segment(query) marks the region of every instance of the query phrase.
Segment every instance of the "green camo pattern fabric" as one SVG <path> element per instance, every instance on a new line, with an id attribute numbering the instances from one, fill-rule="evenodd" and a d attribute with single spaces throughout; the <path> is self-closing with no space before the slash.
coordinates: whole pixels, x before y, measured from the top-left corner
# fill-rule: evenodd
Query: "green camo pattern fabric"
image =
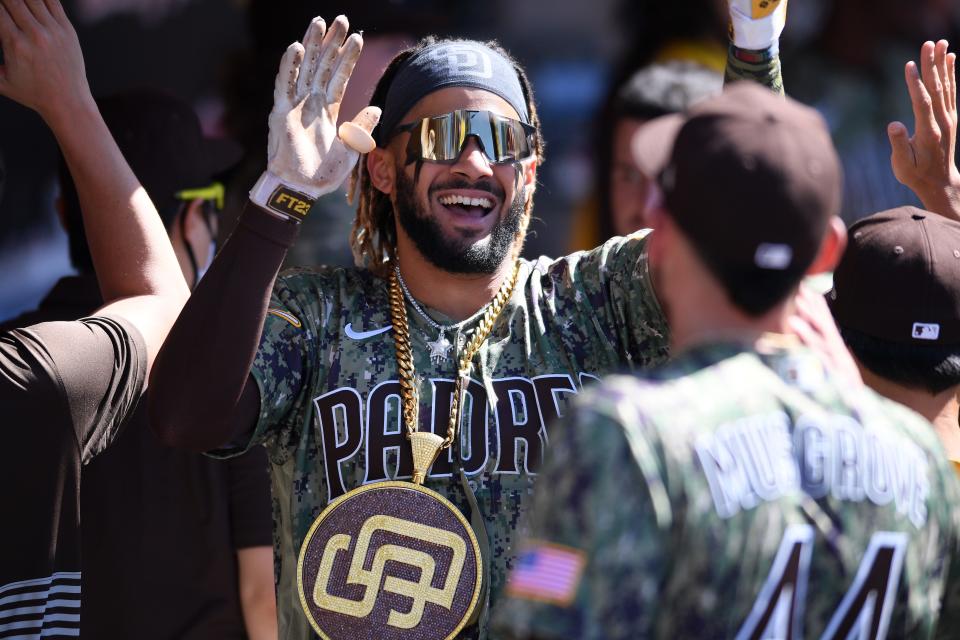
<path id="1" fill-rule="evenodd" d="M 295 577 L 298 552 L 311 524 L 332 498 L 368 482 L 411 477 L 412 465 L 408 442 L 401 431 L 394 341 L 390 325 L 387 282 L 359 269 L 323 268 L 285 272 L 276 282 L 271 308 L 281 312 L 268 314 L 253 372 L 261 394 L 261 414 L 251 444 L 265 444 L 272 461 L 280 630 L 283 639 L 314 637 L 298 601 Z M 654 365 L 666 359 L 668 341 L 665 322 L 650 281 L 645 251 L 646 236 L 641 232 L 625 238 L 614 238 L 595 250 L 555 260 L 524 261 L 514 293 L 476 357 L 461 434 L 461 458 L 484 519 L 492 557 L 491 594 L 495 601 L 512 561 L 517 523 L 528 502 L 546 442 L 546 427 L 562 413 L 571 397 L 596 376 L 622 369 Z M 432 363 L 426 342 L 436 340 L 438 334 L 408 305 L 408 316 L 420 389 L 420 428 L 446 434 L 455 365 L 452 356 L 447 363 Z M 470 520 L 470 508 L 449 456 L 440 456 L 425 485 L 450 499 Z M 436 312 L 432 316 L 443 325 L 450 322 Z"/>
<path id="2" fill-rule="evenodd" d="M 887 638 L 957 637 L 960 514 L 960 483 L 929 423 L 909 410 L 830 376 L 811 353 L 797 346 L 777 345 L 761 354 L 732 344 L 698 347 L 641 379 L 617 375 L 580 397 L 566 419 L 551 431 L 551 446 L 539 482 L 552 490 L 537 493 L 530 515 L 530 538 L 521 544 L 522 558 L 552 542 L 584 560 L 582 574 L 570 584 L 570 600 L 545 599 L 511 582 L 493 621 L 504 637 L 607 639 L 627 638 L 848 637 L 828 625 L 835 619 L 851 624 L 864 609 L 861 602 L 843 606 L 845 594 L 885 594 L 882 585 L 891 585 Z M 796 628 L 783 617 L 750 618 L 778 603 L 775 597 L 760 596 L 766 584 L 778 585 L 775 559 L 785 539 L 799 539 L 807 556 L 795 575 L 807 576 L 806 592 L 795 599 Z M 889 568 L 899 564 L 891 548 L 900 552 L 900 576 L 869 558 L 892 557 Z M 858 570 L 879 568 L 870 580 L 857 581 Z M 891 556 L 868 554 L 872 541 Z M 882 595 L 874 600 L 878 619 L 884 609 Z M 880 637 L 879 629 L 862 637 Z"/>

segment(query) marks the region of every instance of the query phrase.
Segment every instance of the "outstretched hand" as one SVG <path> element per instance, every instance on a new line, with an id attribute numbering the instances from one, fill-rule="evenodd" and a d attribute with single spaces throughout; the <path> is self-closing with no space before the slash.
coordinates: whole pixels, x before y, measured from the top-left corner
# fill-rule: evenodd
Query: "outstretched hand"
<path id="1" fill-rule="evenodd" d="M 77 35 L 58 0 L 0 0 L 0 41 L 4 54 L 4 64 L 0 66 L 0 93 L 36 111 L 52 125 L 57 116 L 67 116 L 80 104 L 93 103 L 86 77 L 82 55 Z"/>
<path id="2" fill-rule="evenodd" d="M 910 136 L 905 125 L 899 121 L 888 124 L 888 135 L 892 146 L 891 165 L 897 180 L 915 192 L 928 210 L 960 220 L 960 172 L 957 168 L 955 158 L 958 119 L 956 75 L 956 54 L 948 53 L 948 41 L 942 40 L 936 43 L 926 41 L 921 48 L 919 69 L 913 60 L 905 65 L 905 77 L 914 113 L 914 135 Z"/>
<path id="3" fill-rule="evenodd" d="M 295 42 L 289 46 L 282 59 L 275 86 L 273 108 L 269 117 L 268 170 L 282 182 L 314 197 L 330 192 L 339 187 L 352 170 L 359 156 L 359 150 L 348 147 L 338 135 L 336 124 L 343 95 L 362 48 L 362 38 L 357 32 L 347 37 L 349 24 L 345 16 L 338 16 L 328 29 L 322 18 L 316 17 L 308 27 L 302 44 Z M 367 106 L 352 122 L 368 135 L 379 121 L 380 109 Z"/>

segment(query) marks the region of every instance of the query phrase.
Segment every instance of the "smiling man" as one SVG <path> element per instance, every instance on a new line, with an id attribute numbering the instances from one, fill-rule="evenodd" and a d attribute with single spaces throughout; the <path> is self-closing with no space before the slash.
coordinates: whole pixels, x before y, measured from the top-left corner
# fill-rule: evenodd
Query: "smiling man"
<path id="1" fill-rule="evenodd" d="M 178 321 L 158 361 L 151 406 L 155 430 L 170 444 L 232 456 L 257 444 L 266 445 L 273 464 L 281 638 L 305 638 L 322 626 L 303 606 L 337 611 L 346 637 L 364 636 L 356 625 L 372 624 L 371 637 L 448 637 L 430 625 L 447 615 L 439 589 L 427 589 L 425 609 L 395 595 L 423 577 L 387 564 L 388 580 L 361 561 L 344 584 L 350 552 L 333 553 L 323 575 L 343 587 L 335 595 L 319 577 L 309 585 L 297 556 L 317 529 L 310 526 L 329 504 L 344 504 L 356 489 L 381 480 L 414 479 L 449 500 L 477 540 L 485 586 L 478 589 L 475 623 L 463 637 L 486 637 L 487 601 L 497 597 L 512 559 L 517 522 L 530 496 L 547 441 L 547 425 L 563 414 L 567 402 L 600 373 L 658 363 L 666 357 L 667 327 L 653 288 L 642 233 L 612 240 L 593 251 L 558 259 L 520 260 L 543 148 L 531 87 L 522 68 L 498 45 L 473 41 L 429 39 L 398 55 L 385 71 L 366 110 L 336 133 L 339 103 L 362 43 L 342 16 L 328 27 L 316 18 L 301 44 L 292 44 L 280 65 L 271 117 L 268 170 L 250 193 L 252 202 Z M 351 241 L 359 267 L 299 269 L 276 276 L 304 209 L 322 195 L 335 192 L 360 158 L 351 186 L 359 205 Z M 775 26 L 769 43 L 748 54 L 731 47 L 731 74 L 779 84 Z M 428 516 L 401 502 L 390 503 L 413 532 Z M 411 452 L 412 444 L 432 440 L 435 458 L 422 465 Z M 402 538 L 389 547 L 399 554 L 411 541 Z M 374 603 L 358 581 L 380 591 Z M 329 538 L 334 549 L 351 536 Z"/>

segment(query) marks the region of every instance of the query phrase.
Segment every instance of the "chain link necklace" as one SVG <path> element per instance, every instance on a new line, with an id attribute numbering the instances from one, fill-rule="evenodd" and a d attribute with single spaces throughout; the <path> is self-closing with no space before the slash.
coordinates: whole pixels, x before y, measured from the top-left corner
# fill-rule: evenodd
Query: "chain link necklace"
<path id="1" fill-rule="evenodd" d="M 459 323 L 445 327 L 432 321 L 412 298 L 406 288 L 396 265 L 390 279 L 390 306 L 401 391 L 403 421 L 406 427 L 407 439 L 411 442 L 414 464 L 413 483 L 422 484 L 430 467 L 441 451 L 450 446 L 455 440 L 460 421 L 460 411 L 465 380 L 469 379 L 473 358 L 489 334 L 495 322 L 511 296 L 519 276 L 520 266 L 519 260 L 515 265 L 511 276 L 504 282 L 494 298 L 475 315 Z M 407 298 L 416 310 L 441 331 L 440 338 L 446 339 L 442 331 L 465 324 L 482 314 L 482 320 L 460 355 L 446 438 L 430 432 L 419 432 L 419 388 L 416 382 L 412 348 L 407 315 L 404 303 Z M 432 352 L 434 346 L 428 342 Z M 449 344 L 448 351 L 454 346 Z"/>
<path id="2" fill-rule="evenodd" d="M 459 322 L 447 325 L 442 325 L 431 318 L 419 304 L 410 292 L 400 272 L 398 264 L 395 264 L 393 272 L 407 301 L 424 321 L 439 332 L 436 341 L 425 340 L 430 352 L 430 360 L 435 366 L 448 363 L 450 353 L 454 346 L 446 337 L 447 332 L 456 332 L 474 321 L 485 313 L 493 302 L 493 299 L 475 313 L 466 319 Z M 463 344 L 458 344 L 457 349 L 462 348 Z"/>
<path id="3" fill-rule="evenodd" d="M 445 338 L 444 332 L 480 317 L 479 323 L 462 351 L 451 345 L 438 345 L 460 355 L 446 436 L 419 430 L 419 385 L 416 378 L 406 305 L 407 299 L 421 315 L 430 320 L 406 290 L 397 268 L 390 274 L 389 301 L 401 391 L 401 414 L 413 459 L 412 481 L 382 481 L 357 487 L 332 500 L 310 526 L 297 557 L 296 580 L 300 603 L 310 624 L 320 637 L 341 640 L 363 637 L 383 637 L 388 629 L 393 637 L 454 639 L 469 622 L 479 606 L 486 571 L 483 552 L 471 523 L 446 497 L 422 485 L 439 453 L 456 442 L 465 383 L 469 378 L 474 358 L 512 294 L 521 268 L 519 261 L 494 298 L 477 315 L 450 327 L 434 324 L 441 332 L 437 342 Z M 374 547 L 378 559 L 384 551 L 391 562 L 419 569 L 419 579 L 384 577 L 384 563 L 366 569 L 365 559 Z M 329 587 L 345 578 L 347 582 L 363 589 L 362 601 L 344 597 L 336 588 L 332 594 Z M 395 598 L 379 598 L 387 591 L 413 600 L 410 611 L 396 611 Z M 441 588 L 433 587 L 433 569 L 447 563 L 447 575 Z M 399 536 L 388 546 L 378 534 L 379 544 L 370 542 L 380 530 Z M 436 605 L 428 617 L 424 615 L 426 602 Z M 344 626 L 344 616 L 350 616 L 352 624 Z"/>

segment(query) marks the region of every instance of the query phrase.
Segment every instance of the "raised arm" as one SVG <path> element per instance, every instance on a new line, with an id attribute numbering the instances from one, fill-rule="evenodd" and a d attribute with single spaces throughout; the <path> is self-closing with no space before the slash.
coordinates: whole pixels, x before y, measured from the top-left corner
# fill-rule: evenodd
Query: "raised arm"
<path id="1" fill-rule="evenodd" d="M 730 39 L 725 76 L 725 83 L 742 80 L 747 80 L 759 83 L 782 95 L 784 91 L 779 54 L 779 38 L 785 25 L 787 6 L 787 0 L 727 0 L 730 19 Z"/>
<path id="2" fill-rule="evenodd" d="M 948 52 L 949 45 L 945 39 L 936 43 L 926 42 L 921 46 L 919 67 L 913 60 L 905 64 L 905 79 L 914 112 L 914 133 L 911 137 L 904 123 L 894 122 L 888 126 L 888 135 L 892 146 L 891 165 L 896 178 L 918 196 L 927 210 L 960 221 L 960 172 L 957 168 L 955 156 L 958 120 L 956 74 L 956 54 Z"/>
<path id="3" fill-rule="evenodd" d="M 187 304 L 171 332 L 154 370 L 150 400 L 151 422 L 159 437 L 171 445 L 197 450 L 215 449 L 232 440 L 247 440 L 257 422 L 260 403 L 259 392 L 250 372 L 258 348 L 273 285 L 287 251 L 298 235 L 298 223 L 317 197 L 337 190 L 357 162 L 359 152 L 345 146 L 338 137 L 336 124 L 340 101 L 362 47 L 360 34 L 347 35 L 349 24 L 341 15 L 327 29 L 323 20 L 317 17 L 309 26 L 302 45 L 294 42 L 283 55 L 276 81 L 273 108 L 269 119 L 268 168 L 251 192 L 251 204 Z M 356 117 L 356 131 L 370 133 L 379 119 L 379 109 L 367 108 Z"/>
<path id="4" fill-rule="evenodd" d="M 97 314 L 119 316 L 134 325 L 145 339 L 149 362 L 158 349 L 189 293 L 162 223 L 152 203 L 127 164 L 100 115 L 90 93 L 78 39 L 58 0 L 1 0 L 0 5 L 0 38 L 5 60 L 0 69 L 0 93 L 38 112 L 53 132 L 63 152 L 77 188 L 87 237 L 105 305 Z"/>

